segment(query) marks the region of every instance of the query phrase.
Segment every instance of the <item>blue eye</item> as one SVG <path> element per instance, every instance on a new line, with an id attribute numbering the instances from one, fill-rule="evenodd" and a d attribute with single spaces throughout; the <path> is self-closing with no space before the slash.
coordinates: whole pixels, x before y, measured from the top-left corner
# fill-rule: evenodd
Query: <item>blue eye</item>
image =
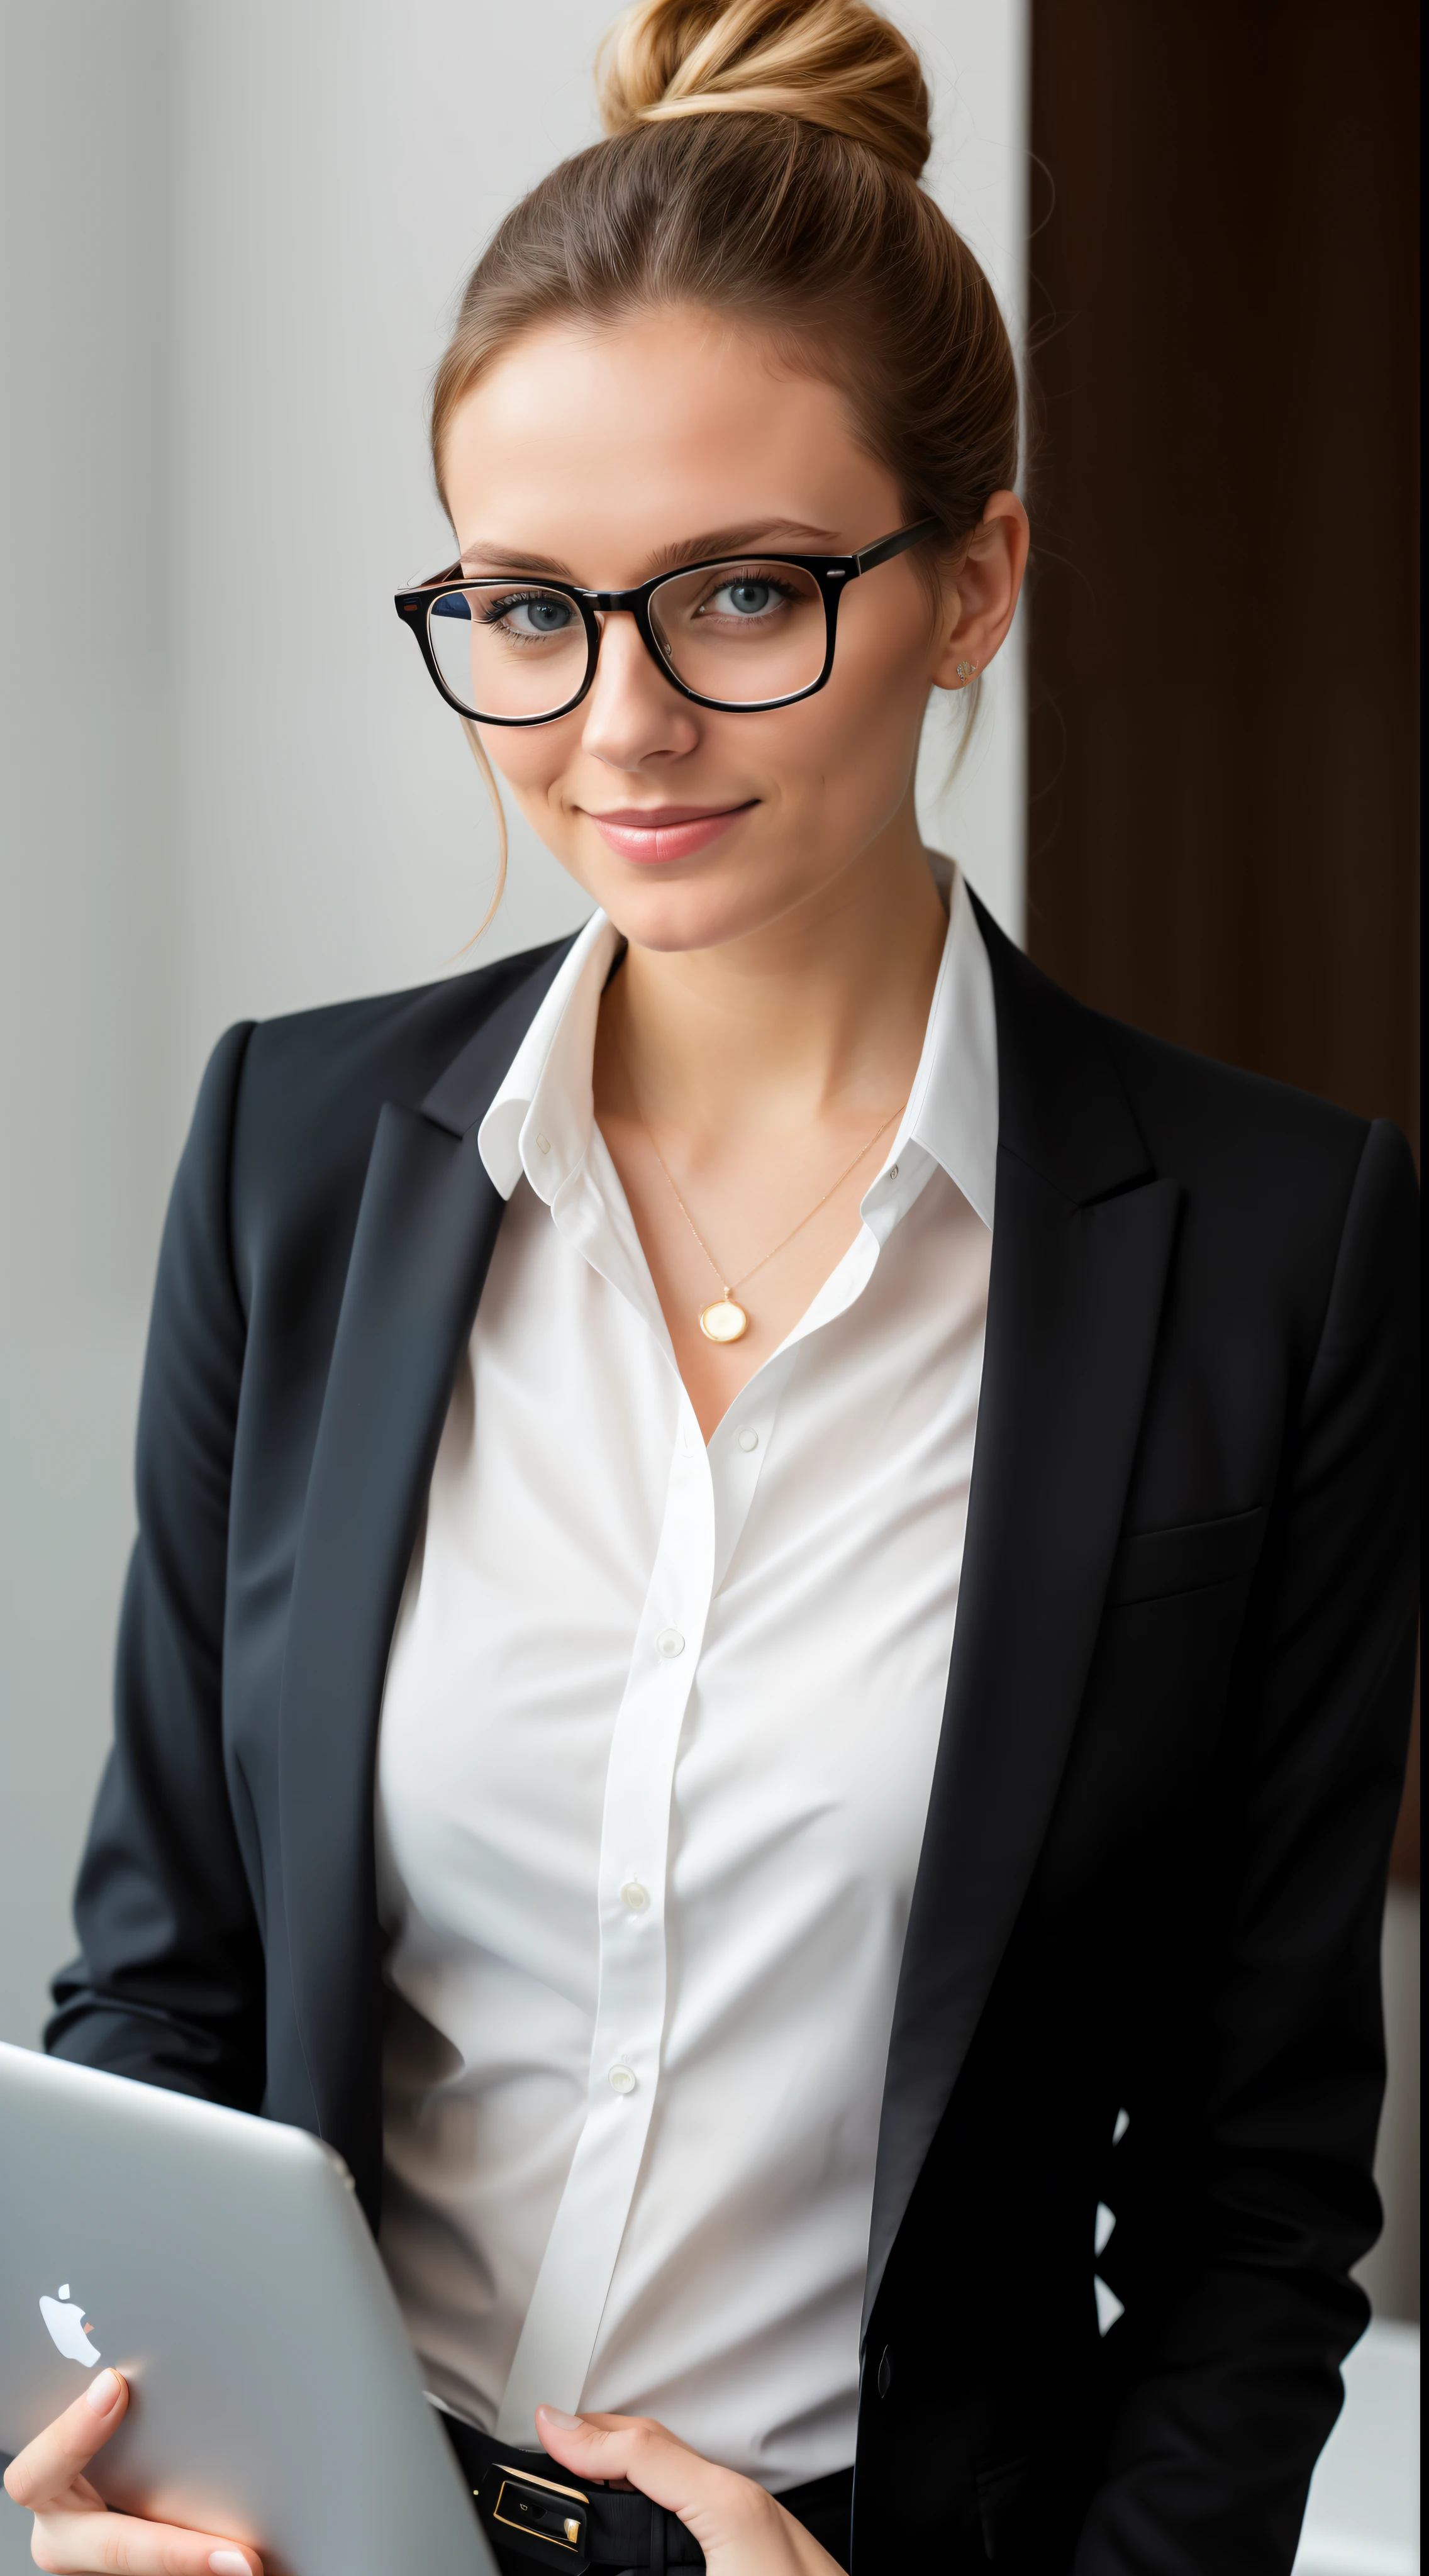
<path id="1" fill-rule="evenodd" d="M 776 569 L 751 566 L 730 572 L 722 578 L 705 577 L 707 585 L 697 605 L 692 603 L 689 613 L 700 620 L 721 623 L 729 633 L 737 626 L 768 628 L 780 620 L 782 613 L 801 602 L 792 580 L 783 578 Z"/>
<path id="2" fill-rule="evenodd" d="M 534 631 L 543 633 L 558 632 L 570 623 L 572 613 L 568 604 L 557 598 L 547 597 L 520 603 Z"/>
<path id="3" fill-rule="evenodd" d="M 547 639 L 565 634 L 578 620 L 572 604 L 558 594 L 542 592 L 485 595 L 481 620 L 489 627 L 502 629 L 515 640 Z"/>
<path id="4" fill-rule="evenodd" d="M 776 596 L 773 584 L 767 581 L 745 580 L 725 585 L 721 594 L 738 616 L 756 616 L 766 613 Z"/>

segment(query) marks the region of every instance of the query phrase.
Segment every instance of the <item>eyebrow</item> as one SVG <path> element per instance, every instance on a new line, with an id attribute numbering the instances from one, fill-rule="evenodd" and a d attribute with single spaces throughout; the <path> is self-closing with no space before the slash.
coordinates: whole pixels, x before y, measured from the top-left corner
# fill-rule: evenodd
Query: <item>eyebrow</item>
<path id="1" fill-rule="evenodd" d="M 789 520 L 768 520 L 695 534 L 660 548 L 647 558 L 648 576 L 713 559 L 790 546 L 801 552 L 812 542 L 815 550 L 834 550 L 835 531 Z M 465 571 L 494 570 L 543 575 L 575 583 L 576 575 L 564 561 L 517 548 L 506 548 L 486 539 L 473 539 L 463 550 L 459 560 Z"/>

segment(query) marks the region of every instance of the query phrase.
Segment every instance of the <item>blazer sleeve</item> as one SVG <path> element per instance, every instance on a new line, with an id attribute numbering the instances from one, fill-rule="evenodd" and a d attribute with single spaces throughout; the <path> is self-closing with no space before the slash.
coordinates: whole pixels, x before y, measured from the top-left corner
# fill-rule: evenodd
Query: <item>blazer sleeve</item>
<path id="1" fill-rule="evenodd" d="M 1186 2036 L 1199 2055 L 1196 2218 L 1175 2289 L 1133 2335 L 1103 2472 L 1074 2555 L 1075 2576 L 1288 2576 L 1312 2469 L 1343 2403 L 1339 2364 L 1366 2325 L 1369 2304 L 1349 2275 L 1381 2224 L 1371 2172 L 1384 2079 L 1380 1946 L 1388 1857 L 1404 1772 L 1415 1656 L 1417 1588 L 1417 1188 L 1405 1140 L 1385 1121 L 1372 1126 L 1351 1188 L 1319 1345 L 1286 1449 L 1266 1558 L 1232 1698 L 1215 1912 L 1222 1938 L 1209 1964 L 1203 2028 Z"/>
<path id="2" fill-rule="evenodd" d="M 235 1831 L 222 1745 L 221 1690 L 229 1495 L 246 1330 L 230 1245 L 229 1192 L 233 1131 L 251 1022 L 227 1033 L 209 1063 L 176 1179 L 163 1234 L 140 1402 L 136 1460 L 138 1528 L 122 1609 L 116 1665 L 115 1730 L 79 1874 L 74 1911 L 81 1955 L 57 1977 L 45 2045 L 52 2053 L 247 2109 L 258 2109 L 264 2090 L 264 1966 L 260 1932 Z"/>

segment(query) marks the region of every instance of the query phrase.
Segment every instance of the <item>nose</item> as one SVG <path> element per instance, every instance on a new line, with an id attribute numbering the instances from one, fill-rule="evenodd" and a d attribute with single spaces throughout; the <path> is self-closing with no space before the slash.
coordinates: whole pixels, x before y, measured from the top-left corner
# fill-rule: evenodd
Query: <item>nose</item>
<path id="1" fill-rule="evenodd" d="M 669 684 L 642 640 L 632 614 L 624 611 L 607 613 L 602 617 L 602 638 L 595 676 L 583 709 L 582 745 L 592 756 L 614 769 L 630 771 L 685 755 L 699 742 L 699 711 Z"/>

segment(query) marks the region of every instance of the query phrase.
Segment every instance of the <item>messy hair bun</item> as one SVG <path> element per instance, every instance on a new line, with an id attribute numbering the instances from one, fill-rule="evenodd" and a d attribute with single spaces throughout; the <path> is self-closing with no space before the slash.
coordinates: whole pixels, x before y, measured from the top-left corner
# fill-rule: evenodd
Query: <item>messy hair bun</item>
<path id="1" fill-rule="evenodd" d="M 454 409 L 501 351 L 525 330 L 570 317 L 597 325 L 640 310 L 695 307 L 766 329 L 786 361 L 822 374 L 842 391 L 856 433 L 897 482 L 906 523 L 930 521 L 934 531 L 912 558 L 931 574 L 930 555 L 960 550 L 994 492 L 1016 481 L 1020 400 L 1013 354 L 997 302 L 974 255 L 918 180 L 929 148 L 929 100 L 914 48 L 864 0 L 637 0 L 606 39 L 597 78 L 607 138 L 553 169 L 506 217 L 471 276 L 434 387 L 431 443 L 440 493 L 444 440 Z"/>
<path id="2" fill-rule="evenodd" d="M 636 0 L 607 35 L 597 66 L 597 92 L 604 131 L 616 137 L 639 127 L 704 114 L 778 114 L 846 137 L 878 154 L 916 182 L 926 163 L 931 141 L 928 95 L 917 53 L 901 32 L 862 0 Z"/>

